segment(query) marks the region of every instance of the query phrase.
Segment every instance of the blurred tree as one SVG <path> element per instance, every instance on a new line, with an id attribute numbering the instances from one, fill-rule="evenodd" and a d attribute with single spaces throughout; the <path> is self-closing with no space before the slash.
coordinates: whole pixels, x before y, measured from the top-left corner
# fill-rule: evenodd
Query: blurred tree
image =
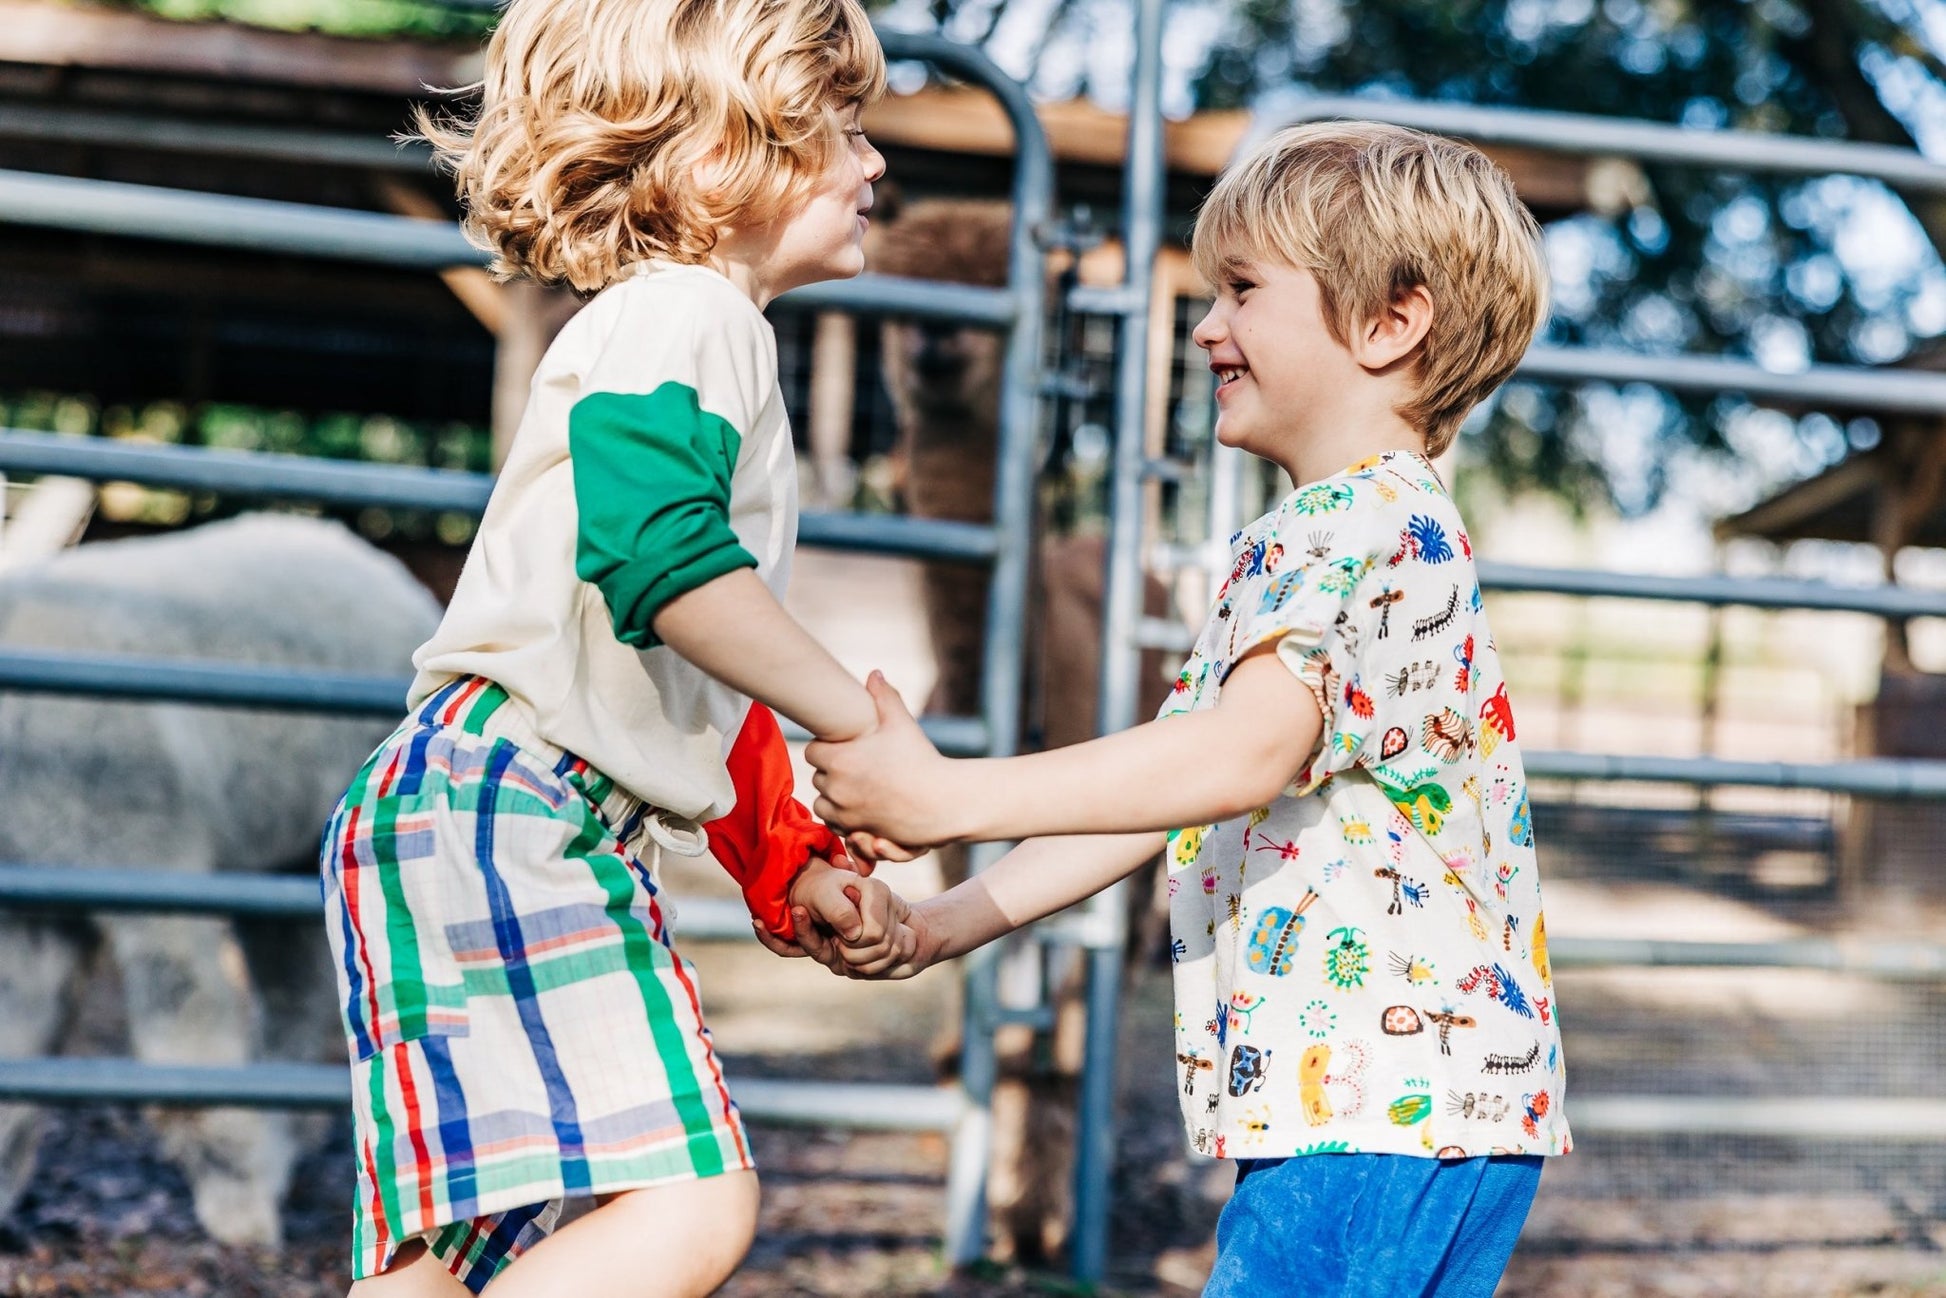
<path id="1" fill-rule="evenodd" d="M 1170 62 L 1196 108 L 1241 107 L 1281 87 L 1552 109 L 1914 146 L 1916 130 L 1946 149 L 1946 4 L 1939 0 L 1218 0 L 1183 0 L 1170 13 Z M 1650 167 L 1650 191 L 1617 216 L 1579 216 L 1549 229 L 1558 293 L 1549 340 L 1665 352 L 1680 350 L 1746 356 L 1786 370 L 1812 362 L 1888 364 L 1946 328 L 1946 199 L 1893 196 L 1878 185 L 1844 178 L 1804 180 Z M 1510 385 L 1470 444 L 1509 486 L 1539 486 L 1582 500 L 1607 495 L 1627 511 L 1659 501 L 1679 448 L 1724 449 L 1751 413 L 1745 402 L 1534 388 Z M 996 57 L 1045 94 L 1091 93 L 1110 102 L 1126 99 L 1127 18 L 1122 0 L 930 1 L 938 26 L 961 39 L 991 39 Z M 1869 421 L 1794 420 L 1790 476 L 1800 475 L 1877 436 Z M 1009 31 L 1023 8 L 1042 16 L 1037 41 Z"/>

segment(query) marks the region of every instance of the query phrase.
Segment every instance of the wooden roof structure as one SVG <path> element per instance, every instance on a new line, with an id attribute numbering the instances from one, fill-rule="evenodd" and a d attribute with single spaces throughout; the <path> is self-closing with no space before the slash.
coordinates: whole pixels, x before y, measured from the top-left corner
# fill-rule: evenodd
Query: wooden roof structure
<path id="1" fill-rule="evenodd" d="M 1881 420 L 1881 440 L 1870 449 L 1854 452 L 1826 470 L 1782 490 L 1742 512 L 1719 521 L 1714 528 L 1717 538 L 1751 537 L 1780 542 L 1814 539 L 1876 544 L 1890 556 L 1906 546 L 1946 547 L 1946 428 L 1939 420 L 1916 416 L 1893 416 Z M 1914 353 L 1900 367 L 1946 373 L 1946 344 Z"/>
<path id="2" fill-rule="evenodd" d="M 0 226 L 0 394 L 28 389 L 91 394 L 104 404 L 225 401 L 293 410 L 382 412 L 409 419 L 485 424 L 490 418 L 497 335 L 511 314 L 506 291 L 470 269 L 442 275 L 46 229 Z M 480 74 L 478 46 L 268 30 L 226 22 L 177 22 L 106 5 L 0 0 L 0 168 L 424 216 L 453 211 L 447 185 L 416 155 L 388 142 L 430 87 L 463 87 Z M 975 89 L 936 86 L 875 105 L 867 124 L 906 192 L 1004 196 L 1011 167 L 1011 134 L 996 104 Z M 1043 106 L 1063 199 L 1117 211 L 1125 119 L 1083 101 Z M 1195 203 L 1249 127 L 1246 113 L 1209 113 L 1167 126 L 1171 205 L 1179 233 Z M 1543 218 L 1587 207 L 1602 191 L 1601 162 L 1495 150 Z"/>

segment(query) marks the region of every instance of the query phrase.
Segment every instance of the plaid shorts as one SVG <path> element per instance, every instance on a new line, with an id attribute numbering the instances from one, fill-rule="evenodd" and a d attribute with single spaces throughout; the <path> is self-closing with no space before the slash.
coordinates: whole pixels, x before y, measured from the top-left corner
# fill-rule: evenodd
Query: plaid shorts
<path id="1" fill-rule="evenodd" d="M 563 1198 L 616 1192 L 753 1167 L 739 1115 L 727 1092 L 700 1010 L 695 973 L 670 945 L 671 910 L 655 871 L 662 850 L 701 851 L 601 773 L 534 735 L 499 686 L 471 677 L 440 688 L 369 758 L 331 819 L 321 849 L 324 901 L 352 1062 L 357 1171 L 353 1270 L 358 1279 L 382 1272 L 400 1245 L 420 1237 L 474 1293 L 553 1226 Z"/>

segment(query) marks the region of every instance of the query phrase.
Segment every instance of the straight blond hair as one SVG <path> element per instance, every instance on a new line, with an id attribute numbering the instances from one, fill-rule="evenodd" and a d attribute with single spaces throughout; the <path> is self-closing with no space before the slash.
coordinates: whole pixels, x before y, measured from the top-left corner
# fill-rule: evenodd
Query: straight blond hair
<path id="1" fill-rule="evenodd" d="M 1429 453 L 1437 455 L 1449 446 L 1467 413 L 1511 374 L 1547 315 L 1548 278 L 1539 229 L 1503 171 L 1471 145 L 1405 128 L 1370 122 L 1327 122 L 1290 127 L 1274 135 L 1222 176 L 1200 210 L 1192 242 L 1193 265 L 1210 286 L 1221 286 L 1244 261 L 1267 260 L 1309 271 L 1318 281 L 1326 327 L 1341 344 L 1406 290 L 1424 286 L 1433 302 L 1433 322 L 1415 360 L 1416 395 L 1398 412 L 1425 435 Z"/>
<path id="2" fill-rule="evenodd" d="M 720 226 L 770 220 L 786 208 L 844 147 L 842 113 L 883 94 L 884 55 L 857 0 L 512 0 L 488 44 L 477 110 L 469 116 L 416 112 L 417 129 L 455 179 L 468 240 L 492 255 L 492 272 L 592 293 L 619 277 L 633 263 L 658 258 L 693 264 L 707 259 Z"/>

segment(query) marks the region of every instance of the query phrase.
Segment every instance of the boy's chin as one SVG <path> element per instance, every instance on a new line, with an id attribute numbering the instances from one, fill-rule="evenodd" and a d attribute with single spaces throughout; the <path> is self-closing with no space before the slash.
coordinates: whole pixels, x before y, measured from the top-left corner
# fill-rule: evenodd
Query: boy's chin
<path id="1" fill-rule="evenodd" d="M 1248 428 L 1219 418 L 1214 430 L 1215 441 L 1228 448 L 1246 450 L 1250 449 L 1250 441 Z"/>
<path id="2" fill-rule="evenodd" d="M 836 255 L 826 265 L 823 279 L 847 279 L 857 277 L 865 268 L 865 261 L 862 247 L 855 243 L 848 246 Z"/>

